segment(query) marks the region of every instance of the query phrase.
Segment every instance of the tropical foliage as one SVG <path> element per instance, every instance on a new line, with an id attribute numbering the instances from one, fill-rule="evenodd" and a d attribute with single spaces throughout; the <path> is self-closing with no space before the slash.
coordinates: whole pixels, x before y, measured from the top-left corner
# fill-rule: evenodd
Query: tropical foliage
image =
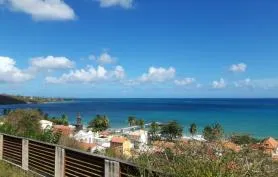
<path id="1" fill-rule="evenodd" d="M 252 137 L 249 135 L 232 135 L 230 139 L 231 139 L 232 142 L 236 144 L 243 145 L 254 144 L 260 142 L 260 140 Z"/>
<path id="2" fill-rule="evenodd" d="M 234 177 L 277 177 L 278 171 L 278 164 L 273 161 L 266 155 L 260 151 L 253 151 L 247 148 L 237 153 L 233 151 L 226 149 L 218 143 L 202 143 L 193 141 L 188 144 L 181 143 L 177 143 L 171 149 L 167 148 L 163 151 L 159 153 L 144 152 L 132 160 L 140 166 L 142 176 L 147 177 L 155 176 L 151 173 L 148 173 L 149 169 L 156 171 L 162 177 Z"/>
<path id="3" fill-rule="evenodd" d="M 109 128 L 110 124 L 109 126 L 109 120 L 107 116 L 105 115 L 96 115 L 96 116 L 93 120 L 92 119 L 89 123 L 88 127 L 93 129 L 93 131 L 103 131 Z"/>
<path id="4" fill-rule="evenodd" d="M 159 125 L 160 124 L 155 123 L 157 122 L 152 122 L 149 129 L 149 133 L 151 140 L 156 140 L 160 139 L 159 135 L 158 134 L 160 133 L 161 129 Z"/>
<path id="5" fill-rule="evenodd" d="M 37 110 L 26 109 L 24 110 L 19 109 L 17 110 L 10 111 L 8 115 L 4 117 L 4 124 L 0 126 L 0 132 L 3 133 L 14 135 L 18 136 L 31 138 L 52 143 L 57 143 L 59 139 L 60 135 L 59 133 L 56 133 L 51 130 L 42 130 L 39 121 L 43 119 L 43 115 Z"/>
<path id="6" fill-rule="evenodd" d="M 194 136 L 197 132 L 197 125 L 194 123 L 192 123 L 189 128 L 189 131 L 192 136 Z"/>
<path id="7" fill-rule="evenodd" d="M 217 124 L 209 125 L 208 125 L 204 128 L 203 133 L 204 138 L 209 141 L 214 141 L 218 140 L 222 138 L 224 134 L 224 131 L 222 127 L 219 123 L 215 123 Z"/>
<path id="8" fill-rule="evenodd" d="M 180 138 L 182 135 L 183 131 L 183 127 L 175 121 L 170 121 L 170 122 L 162 126 L 161 133 L 162 137 L 167 139 L 168 140 L 172 141 L 177 138 Z"/>

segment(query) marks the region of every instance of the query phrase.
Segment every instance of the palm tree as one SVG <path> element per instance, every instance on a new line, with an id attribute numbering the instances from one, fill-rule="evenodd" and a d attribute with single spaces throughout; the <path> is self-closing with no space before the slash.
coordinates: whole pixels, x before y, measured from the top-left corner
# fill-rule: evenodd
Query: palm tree
<path id="1" fill-rule="evenodd" d="M 139 119 L 137 122 L 137 125 L 140 126 L 141 129 L 144 129 L 144 124 L 145 124 L 143 119 Z"/>
<path id="2" fill-rule="evenodd" d="M 136 123 L 136 117 L 134 116 L 129 116 L 128 119 L 129 126 L 134 126 Z"/>
<path id="3" fill-rule="evenodd" d="M 189 131 L 192 137 L 197 133 L 197 125 L 194 123 L 193 122 L 190 126 Z"/>
<path id="4" fill-rule="evenodd" d="M 160 129 L 159 125 L 155 122 L 152 122 L 150 126 L 149 132 L 151 136 L 152 141 L 153 140 L 158 139 L 158 134 L 160 130 Z"/>

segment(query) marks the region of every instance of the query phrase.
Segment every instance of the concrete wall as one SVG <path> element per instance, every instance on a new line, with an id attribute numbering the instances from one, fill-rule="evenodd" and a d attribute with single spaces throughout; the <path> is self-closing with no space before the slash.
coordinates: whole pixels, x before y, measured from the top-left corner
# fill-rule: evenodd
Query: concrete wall
<path id="1" fill-rule="evenodd" d="M 4 159 L 3 158 L 3 136 L 4 135 L 0 134 L 0 160 Z"/>

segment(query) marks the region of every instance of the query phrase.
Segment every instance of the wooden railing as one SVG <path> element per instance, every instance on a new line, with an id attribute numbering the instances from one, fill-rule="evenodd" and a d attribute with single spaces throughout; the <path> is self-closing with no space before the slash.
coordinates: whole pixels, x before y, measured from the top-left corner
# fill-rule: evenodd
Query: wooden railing
<path id="1" fill-rule="evenodd" d="M 27 171 L 32 172 L 41 176 L 50 177 L 134 177 L 141 176 L 138 168 L 134 165 L 127 162 L 116 159 L 105 157 L 106 156 L 95 155 L 80 151 L 56 145 L 25 138 L 17 137 L 0 133 L 0 159 L 17 166 Z"/>

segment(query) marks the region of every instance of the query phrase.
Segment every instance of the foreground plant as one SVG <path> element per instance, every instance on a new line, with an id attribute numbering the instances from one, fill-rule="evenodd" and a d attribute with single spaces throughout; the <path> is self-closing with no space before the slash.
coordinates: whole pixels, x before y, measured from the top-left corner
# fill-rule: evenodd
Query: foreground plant
<path id="1" fill-rule="evenodd" d="M 208 143 L 192 142 L 188 144 L 180 143 L 175 144 L 171 149 L 167 148 L 160 152 L 147 152 L 141 154 L 133 161 L 140 166 L 141 172 L 144 176 L 155 176 L 154 174 L 148 173 L 146 169 L 151 169 L 159 172 L 159 176 L 186 177 L 277 177 L 278 171 L 278 164 L 274 162 L 267 156 L 260 151 L 254 151 L 247 148 L 237 153 L 223 148 L 221 144 L 213 143 Z"/>

